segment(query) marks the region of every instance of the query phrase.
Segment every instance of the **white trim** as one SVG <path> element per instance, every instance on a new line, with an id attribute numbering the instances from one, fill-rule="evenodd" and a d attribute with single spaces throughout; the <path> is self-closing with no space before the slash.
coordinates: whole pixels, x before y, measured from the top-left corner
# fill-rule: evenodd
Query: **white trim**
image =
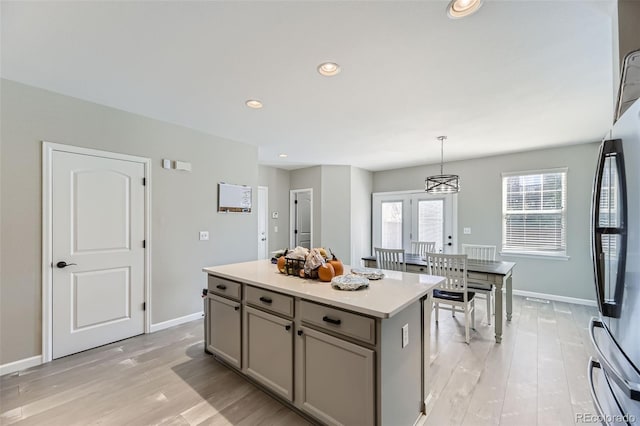
<path id="1" fill-rule="evenodd" d="M 502 172 L 501 175 L 503 177 L 520 176 L 531 175 L 541 174 L 558 173 L 568 173 L 568 167 L 559 167 L 561 168 L 538 169 L 522 171 Z"/>
<path id="2" fill-rule="evenodd" d="M 542 254 L 542 252 L 538 253 L 530 252 L 520 252 L 502 251 L 498 253 L 501 255 L 499 256 L 506 257 L 535 258 L 540 260 L 545 259 L 551 260 L 568 261 L 571 257 L 563 254 Z"/>
<path id="3" fill-rule="evenodd" d="M 529 291 L 519 290 L 513 289 L 513 295 L 517 295 L 527 297 L 531 297 L 540 299 L 544 299 L 587 306 L 597 307 L 597 302 L 594 300 L 576 298 L 572 297 L 549 294 L 533 292 Z"/>
<path id="4" fill-rule="evenodd" d="M 146 245 L 144 265 L 144 289 L 146 306 L 144 332 L 149 333 L 151 329 L 151 160 L 147 158 L 74 146 L 42 141 L 42 350 L 41 363 L 52 361 L 52 338 L 53 330 L 52 303 L 52 198 L 52 159 L 54 151 L 66 152 L 142 163 L 144 167 L 144 176 L 146 180 L 145 193 L 145 237 Z"/>
<path id="5" fill-rule="evenodd" d="M 310 192 L 310 247 L 313 248 L 314 246 L 314 215 L 313 188 L 306 188 L 300 189 L 290 190 L 290 248 L 295 248 L 295 211 L 294 194 L 302 192 Z"/>
<path id="6" fill-rule="evenodd" d="M 257 213 L 262 209 L 264 209 L 265 221 L 265 239 L 265 248 L 264 253 L 260 253 L 258 249 L 258 259 L 262 259 L 261 255 L 264 255 L 264 259 L 269 259 L 269 241 L 270 223 L 269 204 L 268 200 L 269 196 L 269 190 L 268 186 L 258 186 L 257 195 Z M 261 190 L 264 190 L 265 194 L 265 202 L 263 207 L 259 204 L 260 194 L 259 196 Z M 258 216 L 258 222 L 260 219 Z"/>
<path id="7" fill-rule="evenodd" d="M 202 319 L 204 315 L 204 312 L 198 312 L 181 317 L 176 318 L 166 321 L 154 324 L 152 324 L 150 328 L 150 332 L 153 333 L 162 330 L 189 322 L 197 320 Z"/>
<path id="8" fill-rule="evenodd" d="M 41 365 L 42 363 L 42 355 L 39 355 L 27 358 L 26 358 L 5 364 L 0 365 L 0 376 L 7 374 L 13 373 L 19 371 L 36 366 Z"/>

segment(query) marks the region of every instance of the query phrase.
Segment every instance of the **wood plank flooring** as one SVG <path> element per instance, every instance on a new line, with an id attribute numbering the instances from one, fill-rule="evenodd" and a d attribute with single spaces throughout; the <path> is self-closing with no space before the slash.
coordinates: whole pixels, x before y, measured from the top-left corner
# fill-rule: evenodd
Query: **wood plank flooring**
<path id="1" fill-rule="evenodd" d="M 0 425 L 305 425 L 309 422 L 203 352 L 203 321 L 196 321 L 148 335 L 140 336 L 63 358 L 44 365 L 0 377 Z M 483 301 L 477 302 L 476 331 L 472 332 L 471 345 L 464 344 L 464 317 L 458 313 L 455 318 L 442 310 L 438 326 L 432 325 L 431 371 L 428 379 L 432 390 L 424 425 L 573 425 L 577 413 L 594 413 L 586 377 L 586 364 L 592 350 L 587 331 L 588 320 L 598 312 L 593 308 L 557 302 L 542 303 L 515 296 L 513 320 L 505 325 L 503 343 L 495 344 L 492 327 L 486 324 Z"/>

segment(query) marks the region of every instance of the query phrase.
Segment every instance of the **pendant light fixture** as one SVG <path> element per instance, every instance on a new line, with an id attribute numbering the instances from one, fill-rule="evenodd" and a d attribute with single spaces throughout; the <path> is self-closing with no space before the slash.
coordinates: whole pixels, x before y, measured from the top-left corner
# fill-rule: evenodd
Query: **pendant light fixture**
<path id="1" fill-rule="evenodd" d="M 439 194 L 448 193 L 457 193 L 460 189 L 460 180 L 459 175 L 443 174 L 443 144 L 447 137 L 448 136 L 438 136 L 437 138 L 441 144 L 441 153 L 440 174 L 438 175 L 428 176 L 425 180 L 425 191 L 429 193 Z"/>

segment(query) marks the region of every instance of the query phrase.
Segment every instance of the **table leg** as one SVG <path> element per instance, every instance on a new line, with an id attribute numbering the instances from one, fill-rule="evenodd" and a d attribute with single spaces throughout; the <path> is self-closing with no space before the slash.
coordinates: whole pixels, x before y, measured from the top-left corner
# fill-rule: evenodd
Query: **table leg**
<path id="1" fill-rule="evenodd" d="M 495 295 L 495 338 L 497 343 L 501 343 L 502 339 L 503 319 L 503 283 L 501 278 L 496 284 Z"/>
<path id="2" fill-rule="evenodd" d="M 507 321 L 511 321 L 512 317 L 512 275 L 510 274 L 506 279 L 506 314 Z"/>

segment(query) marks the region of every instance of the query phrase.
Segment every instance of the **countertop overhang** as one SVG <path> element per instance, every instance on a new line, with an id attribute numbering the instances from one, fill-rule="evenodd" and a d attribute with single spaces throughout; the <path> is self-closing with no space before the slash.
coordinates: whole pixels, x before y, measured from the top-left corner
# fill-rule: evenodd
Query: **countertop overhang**
<path id="1" fill-rule="evenodd" d="M 396 271 L 384 270 L 385 277 L 380 280 L 370 280 L 369 288 L 355 291 L 343 291 L 332 288 L 330 282 L 323 282 L 280 273 L 275 265 L 268 260 L 253 261 L 202 268 L 206 273 L 241 282 L 258 287 L 329 305 L 382 319 L 391 317 L 409 305 L 423 298 L 435 287 L 443 281 L 443 277 Z M 351 270 L 351 266 L 345 264 L 344 269 L 346 274 Z"/>

